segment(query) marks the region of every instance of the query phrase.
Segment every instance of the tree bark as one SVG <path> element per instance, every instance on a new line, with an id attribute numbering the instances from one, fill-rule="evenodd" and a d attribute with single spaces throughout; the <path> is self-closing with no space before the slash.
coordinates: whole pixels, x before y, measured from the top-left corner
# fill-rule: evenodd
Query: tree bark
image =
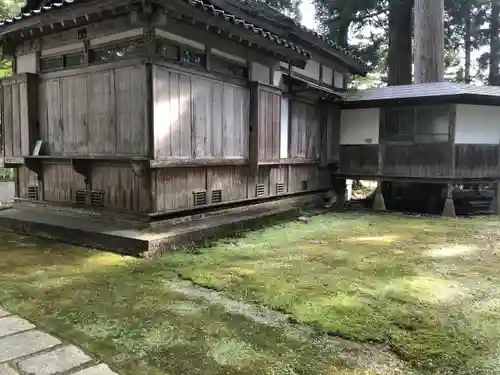
<path id="1" fill-rule="evenodd" d="M 488 81 L 489 85 L 500 86 L 500 39 L 499 35 L 500 29 L 500 23 L 499 19 L 500 15 L 500 2 L 497 0 L 492 0 L 491 3 L 490 31 L 490 49 L 489 70 L 489 74 Z"/>
<path id="2" fill-rule="evenodd" d="M 465 23 L 465 40 L 464 44 L 465 60 L 464 75 L 464 79 L 465 83 L 471 83 L 471 63 L 472 41 L 472 14 L 470 4 L 466 16 Z"/>
<path id="3" fill-rule="evenodd" d="M 413 0 L 390 0 L 389 7 L 389 39 L 388 62 L 388 86 L 412 84 L 412 30 Z"/>
<path id="4" fill-rule="evenodd" d="M 444 80 L 444 0 L 415 0 L 415 83 L 439 82 Z"/>

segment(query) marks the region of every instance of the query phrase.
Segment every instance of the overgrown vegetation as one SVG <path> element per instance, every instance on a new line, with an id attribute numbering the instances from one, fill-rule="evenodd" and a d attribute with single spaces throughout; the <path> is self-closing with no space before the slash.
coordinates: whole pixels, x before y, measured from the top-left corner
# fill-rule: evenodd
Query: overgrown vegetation
<path id="1" fill-rule="evenodd" d="M 277 375 L 303 374 L 348 375 L 399 374 L 398 370 L 390 371 L 376 364 L 392 365 L 400 357 L 419 374 L 489 375 L 499 373 L 500 324 L 500 280 L 497 257 L 500 247 L 499 223 L 486 218 L 453 220 L 384 215 L 343 214 L 315 216 L 307 224 L 296 222 L 281 224 L 236 238 L 221 240 L 196 252 L 180 251 L 150 262 L 11 234 L 0 234 L 0 299 L 2 305 L 38 323 L 41 327 L 85 348 L 123 374 L 262 374 Z M 239 312 L 229 311 L 223 305 L 173 287 L 181 282 L 180 277 L 220 291 L 235 301 L 251 302 L 290 314 L 291 323 L 275 324 L 249 317 L 243 304 Z M 300 333 L 292 323 L 305 324 L 315 328 L 314 339 Z"/>

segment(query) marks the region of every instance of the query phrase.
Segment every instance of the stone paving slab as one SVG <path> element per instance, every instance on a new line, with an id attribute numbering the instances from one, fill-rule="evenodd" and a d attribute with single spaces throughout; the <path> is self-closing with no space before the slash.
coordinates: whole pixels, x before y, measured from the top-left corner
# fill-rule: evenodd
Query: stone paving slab
<path id="1" fill-rule="evenodd" d="M 20 375 L 14 369 L 7 364 L 0 364 L 0 375 Z"/>
<path id="2" fill-rule="evenodd" d="M 72 345 L 68 346 L 64 346 L 42 354 L 36 355 L 24 360 L 17 362 L 18 368 L 23 372 L 32 375 L 53 375 L 73 369 L 93 360 L 78 348 Z"/>
<path id="3" fill-rule="evenodd" d="M 19 333 L 11 336 L 0 338 L 0 363 L 6 362 L 21 357 L 39 352 L 43 350 L 48 349 L 61 343 L 61 341 L 54 337 L 46 333 L 36 330 Z"/>
<path id="4" fill-rule="evenodd" d="M 0 318 L 0 337 L 2 337 L 16 333 L 29 330 L 35 328 L 35 326 L 29 322 L 17 316 L 9 316 Z"/>
<path id="5" fill-rule="evenodd" d="M 98 364 L 100 365 L 95 366 L 79 371 L 75 373 L 71 373 L 70 375 L 118 375 L 110 369 L 107 365 L 103 364 Z"/>

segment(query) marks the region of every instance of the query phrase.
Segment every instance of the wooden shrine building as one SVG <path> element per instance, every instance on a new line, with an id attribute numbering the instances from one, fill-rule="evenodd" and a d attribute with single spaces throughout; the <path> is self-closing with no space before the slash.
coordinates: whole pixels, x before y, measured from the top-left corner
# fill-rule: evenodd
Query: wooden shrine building
<path id="1" fill-rule="evenodd" d="M 13 60 L 14 74 L 2 80 L 2 103 L 3 145 L 5 165 L 17 169 L 16 186 L 17 201 L 41 202 L 45 207 L 66 206 L 127 213 L 149 218 L 213 207 L 324 191 L 331 188 L 330 169 L 325 167 L 337 163 L 339 148 L 340 100 L 346 89 L 348 76 L 367 73 L 364 62 L 346 50 L 266 6 L 255 9 L 247 3 L 224 0 L 55 0 L 28 2 L 19 15 L 0 24 L 2 55 Z"/>

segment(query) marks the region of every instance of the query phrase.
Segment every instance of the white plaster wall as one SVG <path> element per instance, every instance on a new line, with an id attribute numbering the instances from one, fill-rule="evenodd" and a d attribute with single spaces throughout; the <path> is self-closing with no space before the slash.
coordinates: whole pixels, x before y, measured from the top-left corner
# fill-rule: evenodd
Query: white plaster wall
<path id="1" fill-rule="evenodd" d="M 269 67 L 264 65 L 257 62 L 251 62 L 250 65 L 250 71 L 249 73 L 250 77 L 250 81 L 252 81 L 264 83 L 269 84 L 270 82 L 270 69 Z"/>
<path id="2" fill-rule="evenodd" d="M 325 66 L 322 66 L 323 71 L 322 72 L 322 79 L 323 83 L 330 85 L 333 83 L 333 69 L 330 68 Z"/>
<path id="3" fill-rule="evenodd" d="M 317 62 L 312 60 L 308 60 L 306 65 L 304 69 L 301 69 L 297 67 L 292 67 L 292 71 L 313 79 L 317 81 L 319 80 L 320 72 L 320 64 Z"/>
<path id="4" fill-rule="evenodd" d="M 336 71 L 334 71 L 334 87 L 339 88 L 343 88 L 344 86 L 344 74 L 340 72 Z"/>
<path id="5" fill-rule="evenodd" d="M 30 54 L 20 55 L 16 57 L 17 61 L 16 62 L 16 73 L 20 74 L 21 73 L 31 73 L 36 74 L 37 72 L 37 55 L 36 53 L 32 53 Z"/>
<path id="6" fill-rule="evenodd" d="M 378 144 L 379 142 L 379 108 L 370 108 L 366 109 L 354 109 L 342 110 L 341 115 L 341 125 L 340 144 L 349 145 Z"/>
<path id="7" fill-rule="evenodd" d="M 456 111 L 457 109 L 456 117 L 455 140 L 455 144 L 496 144 L 500 143 L 500 107 L 492 106 L 457 104 Z"/>

